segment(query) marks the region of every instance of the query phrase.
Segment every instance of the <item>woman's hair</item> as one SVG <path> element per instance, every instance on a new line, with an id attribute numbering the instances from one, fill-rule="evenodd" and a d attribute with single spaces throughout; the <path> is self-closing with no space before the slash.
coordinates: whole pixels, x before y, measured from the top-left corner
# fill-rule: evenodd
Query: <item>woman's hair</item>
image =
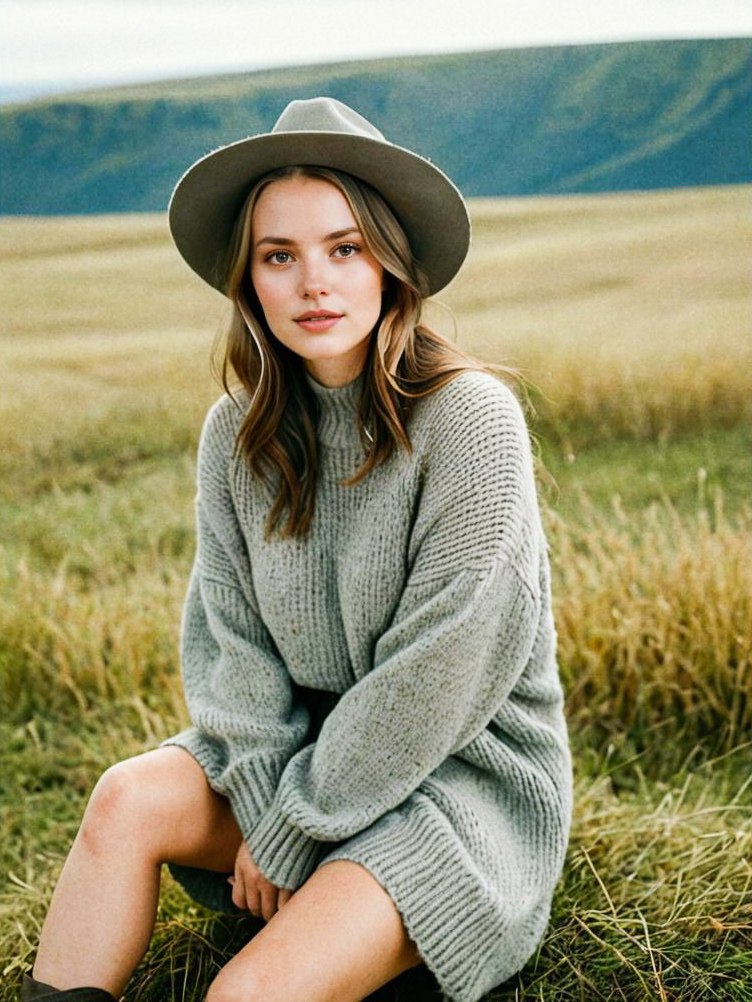
<path id="1" fill-rule="evenodd" d="M 266 539 L 270 538 L 286 506 L 288 511 L 286 523 L 279 531 L 281 537 L 306 535 L 313 517 L 318 460 L 316 429 L 319 404 L 306 379 L 303 360 L 277 339 L 267 324 L 251 281 L 249 264 L 253 210 L 262 190 L 274 181 L 296 177 L 319 178 L 336 186 L 347 200 L 368 249 L 384 269 L 385 288 L 378 322 L 370 336 L 358 421 L 366 458 L 358 470 L 341 484 L 354 486 L 388 458 L 397 444 L 411 452 L 406 426 L 414 401 L 435 391 L 465 370 L 477 370 L 499 375 L 512 374 L 505 367 L 478 361 L 420 321 L 422 305 L 427 295 L 427 280 L 413 256 L 406 235 L 383 197 L 372 186 L 339 170 L 315 166 L 291 166 L 269 172 L 254 184 L 236 221 L 227 254 L 225 291 L 234 306 L 221 361 L 214 367 L 225 390 L 232 396 L 228 376 L 232 369 L 252 401 L 238 431 L 236 450 L 256 474 L 266 481 L 267 470 L 279 472 L 279 490 L 266 522 Z"/>

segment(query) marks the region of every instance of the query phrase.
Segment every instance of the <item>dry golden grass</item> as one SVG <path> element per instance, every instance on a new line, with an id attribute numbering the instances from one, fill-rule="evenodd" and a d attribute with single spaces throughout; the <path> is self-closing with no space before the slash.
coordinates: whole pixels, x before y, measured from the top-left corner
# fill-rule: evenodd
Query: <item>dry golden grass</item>
<path id="1" fill-rule="evenodd" d="M 624 1002 L 745 1002 L 749 998 L 752 920 L 752 869 L 748 863 L 752 849 L 752 828 L 743 784 L 718 778 L 719 762 L 709 764 L 676 783 L 654 782 L 633 793 L 619 790 L 612 775 L 580 780 L 576 787 L 576 810 L 567 865 L 555 896 L 552 923 L 540 951 L 519 976 L 486 997 L 486 1002 Z M 160 721 L 146 708 L 120 705 L 118 721 L 105 734 L 104 721 L 95 716 L 91 724 L 104 736 L 100 747 L 89 734 L 66 734 L 61 743 L 66 769 L 56 771 L 49 748 L 50 731 L 42 724 L 10 737 L 15 752 L 24 740 L 33 750 L 25 756 L 32 769 L 48 783 L 48 791 L 30 796 L 32 819 L 53 803 L 54 777 L 68 785 L 65 807 L 59 810 L 54 837 L 37 822 L 33 850 L 14 862 L 11 891 L 0 905 L 0 943 L 4 978 L 0 999 L 15 999 L 14 986 L 31 963 L 55 881 L 63 861 L 63 847 L 72 840 L 91 778 L 117 755 L 135 754 L 164 735 Z M 246 943 L 258 926 L 250 919 L 225 919 L 190 905 L 169 877 L 165 876 L 156 927 L 149 953 L 132 978 L 125 997 L 130 1002 L 177 999 L 199 1002 L 219 968 Z M 436 997 L 405 988 L 399 993 L 380 993 L 378 1002 L 425 1002 Z M 22 835 L 16 823 L 10 833 L 14 841 Z M 127 726 L 139 735 L 129 740 L 123 732 Z"/>
<path id="2" fill-rule="evenodd" d="M 536 398 L 549 435 L 572 436 L 573 445 L 617 437 L 660 441 L 692 428 L 728 427 L 752 415 L 752 322 L 752 200 L 748 187 L 729 187 L 700 190 L 541 199 L 478 200 L 473 202 L 474 244 L 465 271 L 442 298 L 456 313 L 461 341 L 491 360 L 501 357 L 520 367 L 544 395 Z"/>
<path id="3" fill-rule="evenodd" d="M 119 335 L 142 335 L 155 345 L 164 336 L 199 332 L 204 339 L 216 326 L 221 297 L 207 289 L 183 264 L 171 243 L 164 213 L 143 213 L 94 216 L 13 218 L 1 218 L 2 252 L 3 333 L 12 337 L 27 335 L 45 338 L 54 333 L 69 336 L 98 335 L 114 348 Z"/>
<path id="4" fill-rule="evenodd" d="M 487 358 L 519 365 L 541 392 L 535 394 L 544 432 L 570 446 L 623 437 L 660 442 L 687 430 L 731 426 L 752 416 L 752 254 L 752 199 L 747 185 L 667 192 L 532 199 L 473 200 L 474 240 L 469 260 L 457 280 L 437 299 L 456 315 L 460 343 Z M 88 410 L 97 387 L 119 407 L 118 385 L 164 403 L 166 408 L 189 407 L 197 388 L 202 409 L 208 390 L 204 350 L 227 317 L 226 302 L 191 273 L 172 248 L 163 214 L 37 219 L 0 220 L 4 351 L 10 373 L 5 405 L 33 419 L 41 396 L 62 406 L 35 419 L 41 424 L 66 413 L 83 392 Z M 453 318 L 438 306 L 431 306 L 427 318 L 452 336 Z"/>
<path id="5" fill-rule="evenodd" d="M 744 1002 L 750 997 L 749 945 L 752 928 L 752 869 L 748 863 L 752 842 L 752 829 L 744 782 L 726 784 L 717 780 L 718 763 L 710 763 L 676 783 L 654 782 L 628 794 L 615 783 L 616 775 L 578 783 L 575 792 L 576 808 L 569 859 L 554 905 L 554 923 L 535 964 L 529 965 L 521 979 L 524 991 L 517 995 L 517 986 L 489 996 L 488 1002 L 517 1002 L 521 999 L 567 1002 L 605 1000 Z"/>
<path id="6" fill-rule="evenodd" d="M 549 509 L 547 520 L 552 553 L 559 652 L 571 725 L 586 730 L 595 745 L 603 749 L 614 742 L 632 752 L 658 747 L 665 737 L 686 753 L 697 753 L 698 742 L 720 752 L 752 738 L 752 590 L 748 579 L 752 565 L 752 509 L 740 512 L 733 526 L 724 515 L 719 494 L 712 512 L 700 509 L 695 519 L 680 518 L 669 504 L 650 506 L 640 517 L 623 515 L 617 504 L 611 514 L 585 508 L 582 524 L 566 523 Z"/>
<path id="7" fill-rule="evenodd" d="M 137 698 L 158 699 L 162 710 L 175 718 L 184 714 L 182 694 L 176 670 L 177 630 L 186 583 L 185 568 L 154 554 L 154 560 L 132 562 L 131 568 L 116 565 L 104 581 L 95 573 L 83 583 L 62 561 L 54 575 L 32 570 L 20 562 L 11 580 L 6 575 L 3 584 L 13 595 L 13 603 L 0 611 L 6 661 L 3 698 L 12 719 L 24 720 L 38 712 L 49 714 L 67 706 L 83 714 L 96 705 Z"/>
<path id="8" fill-rule="evenodd" d="M 734 747 L 752 736 L 752 595 L 748 581 L 752 557 L 752 511 L 741 512 L 732 526 L 718 507 L 713 518 L 681 519 L 669 505 L 649 508 L 641 518 L 619 519 L 591 510 L 585 524 L 566 523 L 550 509 L 547 518 L 552 553 L 559 652 L 570 721 L 594 749 L 617 746 L 621 754 L 658 752 L 659 766 L 667 764 L 660 743 L 665 734 L 680 754 L 716 754 Z M 35 712 L 87 712 L 100 703 L 139 696 L 158 701 L 172 718 L 185 721 L 176 661 L 177 633 L 192 544 L 189 470 L 182 490 L 139 499 L 149 511 L 134 511 L 140 490 L 133 490 L 124 501 L 122 522 L 113 517 L 113 490 L 99 493 L 96 516 L 103 528 L 92 537 L 82 513 L 61 509 L 61 536 L 48 540 L 44 566 L 23 559 L 3 571 L 3 590 L 14 599 L 0 608 L 0 630 L 3 636 L 4 694 L 11 719 L 22 720 Z M 142 526 L 142 539 L 133 536 L 136 524 Z"/>
<path id="9" fill-rule="evenodd" d="M 0 900 L 0 1002 L 10 1002 L 33 952 L 55 879 L 94 780 L 112 762 L 147 749 L 186 721 L 176 663 L 178 623 L 193 547 L 193 482 L 196 435 L 207 406 L 219 394 L 208 373 L 209 344 L 228 313 L 223 300 L 193 277 L 171 248 L 163 216 L 1 220 L 4 383 L 0 411 L 4 447 L 0 467 L 6 531 L 0 571 L 0 668 L 3 674 L 4 855 L 12 889 Z M 752 531 L 752 511 L 737 501 L 727 517 L 718 493 L 710 504 L 700 491 L 694 514 L 680 516 L 668 501 L 624 515 L 616 499 L 607 511 L 581 499 L 575 519 L 544 505 L 552 552 L 556 620 L 578 780 L 571 852 L 555 902 L 552 927 L 537 959 L 492 999 L 744 1001 L 752 998 L 752 889 L 749 755 L 752 739 Z M 750 188 L 472 203 L 476 241 L 465 272 L 441 298 L 457 315 L 460 343 L 493 360 L 517 363 L 538 386 L 539 432 L 586 464 L 588 444 L 620 440 L 618 461 L 644 480 L 659 443 L 679 436 L 696 476 L 692 434 L 710 429 L 719 448 L 752 417 Z M 128 1000 L 201 999 L 211 973 L 241 945 L 249 930 L 198 912 L 168 880 L 152 949 L 129 987 Z M 447 312 L 432 305 L 429 317 L 450 331 Z"/>
<path id="10" fill-rule="evenodd" d="M 196 435 L 207 406 L 217 393 L 206 364 L 212 337 L 228 313 L 223 299 L 194 277 L 171 248 L 163 215 L 92 218 L 3 220 L 5 391 L 0 404 L 5 435 L 2 478 L 12 520 L 4 574 L 15 597 L 3 626 L 11 649 L 10 686 L 21 707 L 25 672 L 38 673 L 45 693 L 62 684 L 82 701 L 138 690 L 144 680 L 169 671 L 181 585 L 192 543 L 192 460 Z M 752 261 L 744 246 L 752 218 L 749 187 L 600 197 L 477 201 L 472 204 L 475 238 L 467 269 L 443 297 L 458 316 L 462 343 L 497 359 L 509 356 L 566 406 L 557 425 L 584 438 L 628 435 L 651 439 L 695 425 L 739 424 L 752 408 L 749 326 Z M 574 715 L 589 714 L 607 734 L 633 734 L 680 717 L 695 737 L 719 727 L 729 747 L 750 722 L 749 601 L 743 571 L 749 556 L 748 518 L 687 523 L 666 508 L 636 521 L 592 512 L 583 528 L 552 515 L 561 647 Z"/>

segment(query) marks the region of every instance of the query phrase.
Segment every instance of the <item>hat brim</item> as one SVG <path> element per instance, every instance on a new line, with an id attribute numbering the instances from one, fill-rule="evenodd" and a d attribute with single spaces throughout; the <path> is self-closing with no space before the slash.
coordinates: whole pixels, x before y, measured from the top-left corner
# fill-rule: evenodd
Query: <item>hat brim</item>
<path id="1" fill-rule="evenodd" d="M 470 221 L 463 198 L 453 182 L 429 160 L 392 143 L 346 133 L 315 131 L 271 133 L 244 139 L 215 150 L 194 163 L 178 181 L 168 207 L 169 226 L 177 248 L 191 268 L 208 283 L 224 294 L 225 253 L 238 214 L 254 182 L 271 170 L 290 165 L 314 165 L 342 170 L 371 184 L 386 199 L 406 232 L 413 253 L 428 278 L 429 294 L 437 293 L 453 279 L 466 257 L 470 242 Z"/>

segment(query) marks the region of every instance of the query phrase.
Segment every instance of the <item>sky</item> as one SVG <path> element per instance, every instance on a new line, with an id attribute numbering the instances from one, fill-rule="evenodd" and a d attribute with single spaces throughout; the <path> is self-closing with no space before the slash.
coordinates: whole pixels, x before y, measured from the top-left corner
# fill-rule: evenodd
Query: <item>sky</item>
<path id="1" fill-rule="evenodd" d="M 391 55 L 641 39 L 752 36 L 752 0 L 459 0 L 0 0 L 0 100 L 8 101 L 86 87 Z"/>

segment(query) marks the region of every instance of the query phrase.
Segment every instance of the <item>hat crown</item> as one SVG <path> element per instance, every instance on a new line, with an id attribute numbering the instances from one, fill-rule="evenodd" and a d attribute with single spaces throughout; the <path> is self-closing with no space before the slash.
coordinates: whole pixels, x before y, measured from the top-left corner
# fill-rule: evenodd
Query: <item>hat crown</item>
<path id="1" fill-rule="evenodd" d="M 386 142 L 384 135 L 365 118 L 343 103 L 330 97 L 317 97 L 312 99 L 291 101 L 284 110 L 273 127 L 272 133 L 303 132 L 336 132 L 365 137 Z"/>

